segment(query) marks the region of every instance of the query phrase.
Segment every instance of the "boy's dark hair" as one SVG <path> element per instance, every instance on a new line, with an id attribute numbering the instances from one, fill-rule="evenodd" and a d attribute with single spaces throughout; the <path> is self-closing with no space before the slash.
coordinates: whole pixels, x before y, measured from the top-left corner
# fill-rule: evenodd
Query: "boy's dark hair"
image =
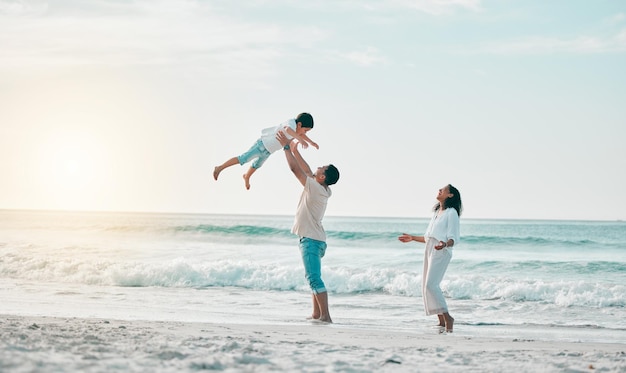
<path id="1" fill-rule="evenodd" d="M 338 180 L 340 175 L 338 169 L 333 165 L 331 163 L 325 171 L 325 181 L 326 185 L 331 185 L 335 184 Z"/>
<path id="2" fill-rule="evenodd" d="M 301 127 L 306 128 L 313 128 L 314 124 L 314 122 L 313 118 L 311 114 L 305 112 L 298 115 L 296 119 L 296 123 L 300 122 L 301 123 Z"/>

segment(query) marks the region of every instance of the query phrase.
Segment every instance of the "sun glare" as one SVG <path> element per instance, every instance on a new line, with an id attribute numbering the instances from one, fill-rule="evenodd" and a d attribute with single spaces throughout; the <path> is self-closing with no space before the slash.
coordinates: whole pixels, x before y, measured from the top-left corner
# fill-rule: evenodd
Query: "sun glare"
<path id="1" fill-rule="evenodd" d="M 102 168 L 102 155 L 100 151 L 101 147 L 93 137 L 84 133 L 66 133 L 47 138 L 42 149 L 41 167 L 44 181 L 42 185 L 45 189 L 45 193 L 51 204 L 60 209 L 88 209 L 91 201 L 97 193 L 97 179 L 98 170 Z"/>
<path id="2" fill-rule="evenodd" d="M 93 175 L 88 168 L 83 166 L 83 163 L 88 164 L 94 163 L 90 159 L 91 155 L 87 152 L 82 150 L 65 155 L 66 159 L 59 159 L 57 182 L 58 186 L 66 190 L 81 191 L 90 184 L 90 180 L 93 180 Z"/>

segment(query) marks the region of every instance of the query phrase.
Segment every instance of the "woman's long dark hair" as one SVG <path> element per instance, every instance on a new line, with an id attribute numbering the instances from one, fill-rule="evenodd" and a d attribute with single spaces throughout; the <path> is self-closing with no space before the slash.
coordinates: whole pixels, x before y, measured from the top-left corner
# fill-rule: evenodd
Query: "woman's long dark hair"
<path id="1" fill-rule="evenodd" d="M 447 198 L 444 202 L 444 208 L 454 208 L 457 212 L 460 217 L 463 210 L 461 198 L 460 193 L 457 188 L 449 184 L 447 186 L 452 197 Z M 433 207 L 433 211 L 437 212 L 441 208 L 439 203 Z"/>

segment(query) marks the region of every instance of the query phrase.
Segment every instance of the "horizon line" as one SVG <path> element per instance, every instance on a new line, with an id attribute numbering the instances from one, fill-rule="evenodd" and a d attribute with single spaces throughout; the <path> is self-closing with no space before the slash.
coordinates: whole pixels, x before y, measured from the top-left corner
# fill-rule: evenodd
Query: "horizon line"
<path id="1" fill-rule="evenodd" d="M 17 212 L 31 212 L 54 213 L 80 213 L 95 214 L 99 213 L 116 214 L 142 214 L 146 215 L 150 214 L 159 215 L 206 215 L 239 216 L 278 216 L 283 217 L 294 216 L 294 214 L 285 214 L 277 213 L 273 214 L 263 213 L 237 213 L 215 212 L 196 212 L 174 211 L 150 211 L 128 210 L 84 210 L 62 209 L 13 208 L 4 208 L 0 207 L 0 212 L 12 211 Z M 548 221 L 589 222 L 615 222 L 620 223 L 626 221 L 622 219 L 614 219 L 610 220 L 604 219 L 586 219 L 574 218 L 570 219 L 556 218 L 518 218 L 470 217 L 465 217 L 462 219 L 473 220 L 492 220 L 521 221 Z M 374 219 L 378 218 L 393 219 L 429 219 L 432 217 L 426 216 L 410 216 L 388 215 L 326 215 L 325 218 L 355 218 Z"/>

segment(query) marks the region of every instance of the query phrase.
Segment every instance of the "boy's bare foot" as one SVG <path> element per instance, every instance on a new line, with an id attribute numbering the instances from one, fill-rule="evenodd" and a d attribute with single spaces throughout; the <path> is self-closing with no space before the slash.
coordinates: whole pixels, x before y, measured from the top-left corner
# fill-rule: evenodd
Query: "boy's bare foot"
<path id="1" fill-rule="evenodd" d="M 248 191 L 250 189 L 249 176 L 247 174 L 244 174 L 243 177 L 245 182 L 245 186 Z"/>
<path id="2" fill-rule="evenodd" d="M 321 322 L 328 323 L 332 323 L 332 319 L 328 316 L 329 317 L 320 317 L 318 320 Z"/>
<path id="3" fill-rule="evenodd" d="M 214 169 L 213 174 L 214 180 L 218 180 L 218 177 L 221 171 L 220 167 L 218 166 L 217 165 Z"/>

